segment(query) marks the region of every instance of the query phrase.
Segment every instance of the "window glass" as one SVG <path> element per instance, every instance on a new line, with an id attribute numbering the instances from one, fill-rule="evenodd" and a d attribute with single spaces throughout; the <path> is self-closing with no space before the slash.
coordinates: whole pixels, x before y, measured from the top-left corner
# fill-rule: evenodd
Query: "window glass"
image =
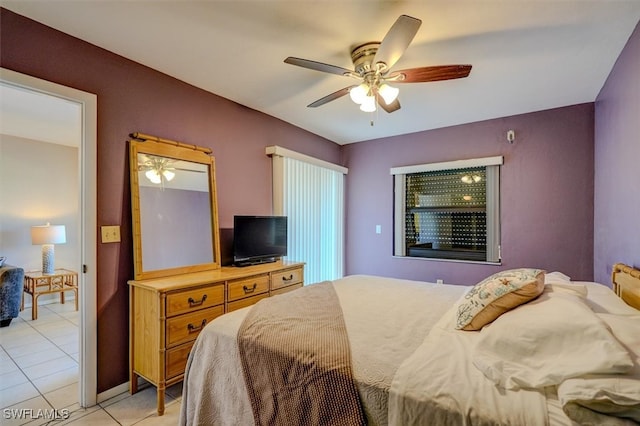
<path id="1" fill-rule="evenodd" d="M 471 261 L 496 262 L 500 261 L 499 244 L 499 172 L 498 165 L 476 166 L 447 169 L 445 162 L 443 167 L 424 167 L 431 170 L 395 174 L 395 243 L 394 252 L 396 256 L 400 256 Z"/>

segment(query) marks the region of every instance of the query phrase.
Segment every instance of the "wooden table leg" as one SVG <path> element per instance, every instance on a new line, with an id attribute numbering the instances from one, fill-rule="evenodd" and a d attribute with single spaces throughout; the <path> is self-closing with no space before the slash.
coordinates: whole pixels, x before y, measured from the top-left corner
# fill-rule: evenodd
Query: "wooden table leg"
<path id="1" fill-rule="evenodd" d="M 37 303 L 38 295 L 34 293 L 33 295 L 32 293 L 32 320 L 37 320 L 38 314 L 38 305 Z"/>

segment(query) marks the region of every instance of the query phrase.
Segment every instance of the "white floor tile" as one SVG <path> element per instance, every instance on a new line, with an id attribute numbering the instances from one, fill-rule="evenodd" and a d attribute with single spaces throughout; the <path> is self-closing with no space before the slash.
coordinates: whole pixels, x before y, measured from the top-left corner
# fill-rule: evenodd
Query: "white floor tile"
<path id="1" fill-rule="evenodd" d="M 28 400 L 38 396 L 39 394 L 38 390 L 30 382 L 26 382 L 1 391 L 0 392 L 0 408 L 4 408 L 9 406 L 14 405 L 22 401 Z"/>
<path id="2" fill-rule="evenodd" d="M 79 372 L 78 366 L 77 366 L 43 377 L 36 379 L 32 381 L 39 391 L 44 394 L 78 382 Z"/>
<path id="3" fill-rule="evenodd" d="M 13 332 L 17 331 L 22 330 L 29 327 L 29 326 L 22 318 L 18 317 L 13 319 L 9 326 L 4 327 L 0 327 L 0 339 L 1 341 L 3 335 Z"/>
<path id="4" fill-rule="evenodd" d="M 69 355 L 74 355 L 79 353 L 79 342 L 75 341 L 77 342 L 72 342 L 67 344 L 59 345 L 58 348 L 64 352 Z"/>
<path id="5" fill-rule="evenodd" d="M 177 401 L 170 401 L 165 404 L 165 411 L 162 416 L 158 416 L 157 412 L 145 418 L 139 422 L 135 423 L 135 426 L 173 426 L 177 425 L 179 421 L 180 409 L 180 403 Z"/>
<path id="6" fill-rule="evenodd" d="M 107 406 L 103 409 L 107 412 L 122 425 L 126 426 L 134 424 L 148 417 L 157 415 L 156 400 L 157 402 L 155 387 L 150 387 L 113 404 Z M 166 405 L 174 401 L 168 394 L 165 398 Z"/>
<path id="7" fill-rule="evenodd" d="M 79 343 L 79 334 L 77 330 L 72 332 L 49 338 L 53 343 L 60 347 L 67 346 L 65 345 L 73 344 L 77 347 Z"/>
<path id="8" fill-rule="evenodd" d="M 4 374 L 16 371 L 20 370 L 19 369 L 19 368 L 13 360 L 7 355 L 7 357 L 2 359 L 0 362 L 0 377 Z M 1 389 L 2 385 L 0 385 Z M 4 351 L 1 352 L 4 353 Z"/>
<path id="9" fill-rule="evenodd" d="M 73 384 L 66 386 L 51 392 L 45 393 L 44 396 L 49 403 L 55 408 L 60 409 L 64 408 L 68 408 L 78 404 L 79 394 L 79 388 L 78 383 L 73 383 Z"/>
<path id="10" fill-rule="evenodd" d="M 33 326 L 35 330 L 46 336 L 57 336 L 65 334 L 75 333 L 79 333 L 78 327 L 73 324 L 69 321 L 65 319 L 61 319 L 57 321 L 42 325 Z"/>
<path id="11" fill-rule="evenodd" d="M 36 330 L 29 326 L 25 326 L 11 330 L 0 335 L 0 344 L 5 348 L 20 346 L 24 344 L 23 341 L 28 338 L 35 339 L 33 338 L 43 337 Z"/>
<path id="12" fill-rule="evenodd" d="M 67 355 L 65 356 L 44 362 L 22 369 L 23 373 L 32 381 L 40 378 L 66 370 L 73 367 L 77 367 L 78 363 L 72 358 Z"/>
<path id="13" fill-rule="evenodd" d="M 53 343 L 46 339 L 42 336 L 39 335 L 40 339 L 36 339 L 30 344 L 26 344 L 18 346 L 13 347 L 9 347 L 3 346 L 9 355 L 14 359 L 31 353 L 43 351 L 48 350 L 53 350 L 57 347 Z"/>
<path id="14" fill-rule="evenodd" d="M 37 397 L 28 400 L 22 401 L 9 407 L 4 408 L 2 411 L 2 419 L 1 424 L 4 426 L 14 426 L 28 424 L 39 424 L 46 423 L 50 420 L 52 420 L 55 415 L 53 408 L 42 396 L 38 395 Z"/>
<path id="15" fill-rule="evenodd" d="M 118 423 L 99 406 L 84 409 L 79 406 L 78 401 L 80 314 L 75 308 L 74 300 L 69 300 L 63 305 L 54 301 L 54 303 L 40 304 L 38 308 L 38 320 L 32 320 L 30 306 L 21 312 L 19 317 L 14 319 L 9 327 L 0 327 L 0 409 L 9 408 L 24 408 L 27 415 L 30 408 L 49 408 L 71 412 L 71 417 L 61 422 L 56 419 L 55 424 L 63 424 L 73 421 L 79 421 L 75 424 L 98 424 L 113 425 Z M 52 419 L 14 418 L 8 419 L 0 418 L 0 424 L 36 426 L 49 423 Z M 5 413 L 1 410 L 0 417 Z"/>
<path id="16" fill-rule="evenodd" d="M 15 370 L 10 372 L 0 375 L 0 390 L 9 390 L 13 387 L 20 384 L 28 382 L 28 378 L 19 370 Z"/>
<path id="17" fill-rule="evenodd" d="M 100 406 L 95 406 L 87 408 L 83 408 L 78 405 L 80 404 L 75 404 L 68 408 L 69 412 L 69 417 L 59 422 L 56 422 L 55 425 L 58 426 L 66 425 L 75 421 L 90 414 L 101 410 Z"/>
<path id="18" fill-rule="evenodd" d="M 40 351 L 28 353 L 17 357 L 13 358 L 15 362 L 19 367 L 24 369 L 37 364 L 66 356 L 66 353 L 58 348 L 54 347 L 47 350 Z"/>
<path id="19" fill-rule="evenodd" d="M 120 424 L 111 417 L 108 413 L 101 409 L 98 409 L 88 414 L 78 418 L 74 418 L 72 413 L 72 420 L 68 424 L 72 426 L 117 426 Z"/>

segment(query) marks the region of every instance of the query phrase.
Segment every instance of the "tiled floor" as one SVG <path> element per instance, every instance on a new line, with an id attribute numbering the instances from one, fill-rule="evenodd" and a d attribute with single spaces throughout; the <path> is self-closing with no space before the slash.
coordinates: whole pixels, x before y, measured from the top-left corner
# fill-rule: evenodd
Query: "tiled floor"
<path id="1" fill-rule="evenodd" d="M 72 303 L 60 304 L 39 305 L 38 320 L 32 321 L 29 307 L 7 327 L 0 328 L 0 425 L 19 425 L 70 424 L 75 426 L 86 425 L 98 426 L 105 425 L 174 425 L 178 423 L 181 395 L 181 388 L 179 384 L 167 390 L 165 415 L 161 417 L 156 416 L 156 389 L 150 386 L 132 396 L 126 392 L 86 409 L 80 407 L 78 403 L 78 386 L 79 316 Z M 52 416 L 58 414 L 58 420 L 52 420 Z"/>

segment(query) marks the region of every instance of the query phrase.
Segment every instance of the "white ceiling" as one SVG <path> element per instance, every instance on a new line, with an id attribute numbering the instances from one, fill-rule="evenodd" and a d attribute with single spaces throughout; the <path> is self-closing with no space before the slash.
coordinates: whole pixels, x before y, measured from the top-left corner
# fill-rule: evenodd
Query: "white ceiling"
<path id="1" fill-rule="evenodd" d="M 0 134 L 13 136 L 50 143 L 78 147 L 81 141 L 82 121 L 82 110 L 80 104 L 61 98 L 47 94 L 27 89 L 1 81 L 0 86 Z"/>
<path id="2" fill-rule="evenodd" d="M 1 0 L 4 7 L 206 90 L 280 119 L 342 144 L 594 101 L 621 51 L 640 18 L 640 0 L 498 0 L 384 1 L 362 0 L 340 1 L 301 0 L 293 1 L 214 1 L 18 0 Z M 449 81 L 399 85 L 402 108 L 394 113 L 363 113 L 347 96 L 317 108 L 306 108 L 309 103 L 353 83 L 349 78 L 310 70 L 282 63 L 287 56 L 295 56 L 353 69 L 349 53 L 353 45 L 369 41 L 380 41 L 401 13 L 420 18 L 423 23 L 412 43 L 393 69 L 449 64 L 473 64 L 469 78 Z"/>

